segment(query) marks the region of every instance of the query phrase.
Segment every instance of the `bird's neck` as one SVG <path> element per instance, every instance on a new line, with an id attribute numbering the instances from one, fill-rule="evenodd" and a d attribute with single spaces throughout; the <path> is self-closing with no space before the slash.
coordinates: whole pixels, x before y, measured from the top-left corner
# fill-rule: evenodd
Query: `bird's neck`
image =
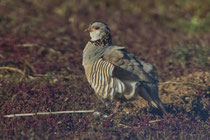
<path id="1" fill-rule="evenodd" d="M 96 61 L 101 57 L 103 56 L 104 52 L 106 49 L 108 47 L 112 45 L 112 39 L 110 34 L 108 34 L 100 39 L 93 41 L 92 40 L 90 41 L 89 42 L 86 46 L 83 52 L 83 65 L 92 64 Z"/>
<path id="2" fill-rule="evenodd" d="M 84 67 L 86 65 L 91 65 L 96 61 L 103 56 L 104 51 L 106 50 L 107 46 L 103 46 L 93 45 L 93 43 L 89 41 L 86 46 L 84 50 L 83 51 L 83 63 Z"/>
<path id="3" fill-rule="evenodd" d="M 100 39 L 93 41 L 91 40 L 90 42 L 97 46 L 103 46 L 112 45 L 112 39 L 111 34 L 107 34 Z"/>

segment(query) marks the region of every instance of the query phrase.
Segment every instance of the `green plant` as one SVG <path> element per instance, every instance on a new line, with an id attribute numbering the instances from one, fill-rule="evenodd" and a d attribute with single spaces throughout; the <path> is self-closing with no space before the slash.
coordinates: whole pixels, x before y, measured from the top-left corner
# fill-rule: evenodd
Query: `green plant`
<path id="1" fill-rule="evenodd" d="M 210 47 L 208 46 L 191 45 L 179 44 L 179 46 L 172 50 L 172 53 L 175 63 L 182 64 L 180 65 L 184 68 L 189 65 L 194 65 L 202 67 L 207 67 L 209 64 L 209 57 Z"/>

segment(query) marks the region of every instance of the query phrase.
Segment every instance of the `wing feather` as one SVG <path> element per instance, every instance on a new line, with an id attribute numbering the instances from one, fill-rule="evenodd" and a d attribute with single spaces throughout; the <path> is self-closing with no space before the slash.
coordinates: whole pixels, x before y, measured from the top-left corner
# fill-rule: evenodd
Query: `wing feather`
<path id="1" fill-rule="evenodd" d="M 107 61 L 115 65 L 116 66 L 113 73 L 114 74 L 113 76 L 117 77 L 117 78 L 131 81 L 135 81 L 137 80 L 145 82 L 149 82 L 153 84 L 157 84 L 158 83 L 158 79 L 157 75 L 154 71 L 154 67 L 151 64 L 147 63 L 133 55 L 133 54 L 127 52 L 124 47 L 114 46 L 113 46 L 109 48 L 104 52 L 103 59 L 105 61 Z"/>

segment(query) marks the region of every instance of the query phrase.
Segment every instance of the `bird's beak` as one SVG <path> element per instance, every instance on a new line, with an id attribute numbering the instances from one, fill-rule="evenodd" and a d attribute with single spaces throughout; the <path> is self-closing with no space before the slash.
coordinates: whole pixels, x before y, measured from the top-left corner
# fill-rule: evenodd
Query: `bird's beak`
<path id="1" fill-rule="evenodd" d="M 88 28 L 83 31 L 85 32 L 90 32 L 91 30 L 91 26 L 88 27 Z"/>

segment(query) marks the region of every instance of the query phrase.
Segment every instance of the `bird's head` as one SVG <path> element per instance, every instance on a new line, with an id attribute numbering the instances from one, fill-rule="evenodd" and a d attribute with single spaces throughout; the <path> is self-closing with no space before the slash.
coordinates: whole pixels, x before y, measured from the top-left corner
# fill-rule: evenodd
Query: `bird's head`
<path id="1" fill-rule="evenodd" d="M 106 36 L 110 37 L 111 36 L 111 32 L 107 25 L 101 22 L 95 22 L 89 26 L 89 28 L 84 31 L 86 31 L 90 33 L 91 41 L 95 41 L 105 38 Z"/>

